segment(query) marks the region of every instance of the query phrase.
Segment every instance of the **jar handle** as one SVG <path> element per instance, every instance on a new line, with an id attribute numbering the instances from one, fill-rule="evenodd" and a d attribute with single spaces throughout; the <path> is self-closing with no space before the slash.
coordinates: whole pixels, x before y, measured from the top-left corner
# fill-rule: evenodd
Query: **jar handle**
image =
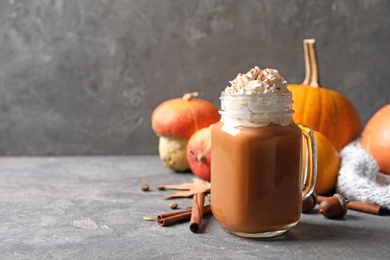
<path id="1" fill-rule="evenodd" d="M 302 162 L 304 162 L 301 168 L 302 184 L 302 199 L 305 199 L 311 195 L 314 189 L 316 181 L 317 171 L 317 147 L 316 140 L 315 136 L 313 132 L 310 128 L 300 124 L 299 125 L 302 131 L 302 144 L 303 142 L 302 151 Z"/>

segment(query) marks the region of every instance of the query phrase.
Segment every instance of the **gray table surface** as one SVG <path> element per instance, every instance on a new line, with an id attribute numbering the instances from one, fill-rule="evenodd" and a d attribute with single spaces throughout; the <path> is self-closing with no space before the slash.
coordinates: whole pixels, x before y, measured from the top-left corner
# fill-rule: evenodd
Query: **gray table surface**
<path id="1" fill-rule="evenodd" d="M 0 259 L 304 259 L 390 259 L 390 216 L 376 216 L 350 210 L 343 220 L 326 219 L 315 210 L 310 214 L 303 214 L 300 223 L 278 239 L 266 240 L 243 239 L 229 234 L 222 230 L 211 214 L 203 219 L 202 232 L 195 234 L 189 231 L 187 222 L 168 227 L 161 227 L 155 222 L 143 220 L 143 216 L 149 215 L 156 216 L 161 213 L 172 211 L 163 196 L 173 191 L 159 191 L 154 187 L 158 184 L 178 184 L 191 181 L 194 176 L 190 173 L 179 174 L 171 172 L 163 167 L 157 156 L 110 156 L 102 157 L 0 157 Z M 180 207 L 191 206 L 191 199 L 176 199 Z M 142 183 L 148 183 L 152 189 L 148 192 L 142 192 L 138 186 Z"/>

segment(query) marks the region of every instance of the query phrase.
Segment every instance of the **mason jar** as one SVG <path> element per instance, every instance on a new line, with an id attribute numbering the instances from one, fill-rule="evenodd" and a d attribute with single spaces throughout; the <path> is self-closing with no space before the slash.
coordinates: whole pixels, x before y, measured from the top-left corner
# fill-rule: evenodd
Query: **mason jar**
<path id="1" fill-rule="evenodd" d="M 302 200 L 310 195 L 314 189 L 317 167 L 316 144 L 314 134 L 309 128 L 295 124 L 293 120 L 292 99 L 292 92 L 274 93 L 257 93 L 241 94 L 222 92 L 221 97 L 220 121 L 214 125 L 212 130 L 211 163 L 211 206 L 213 214 L 221 226 L 229 233 L 243 237 L 272 237 L 280 235 L 298 223 L 302 209 Z"/>

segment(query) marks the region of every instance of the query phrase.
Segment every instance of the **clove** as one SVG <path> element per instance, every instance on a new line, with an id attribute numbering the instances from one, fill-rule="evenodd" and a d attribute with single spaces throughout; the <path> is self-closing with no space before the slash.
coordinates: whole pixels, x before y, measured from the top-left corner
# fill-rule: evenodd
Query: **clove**
<path id="1" fill-rule="evenodd" d="M 150 190 L 150 186 L 147 184 L 141 184 L 140 187 L 141 190 L 144 191 L 149 191 Z"/>

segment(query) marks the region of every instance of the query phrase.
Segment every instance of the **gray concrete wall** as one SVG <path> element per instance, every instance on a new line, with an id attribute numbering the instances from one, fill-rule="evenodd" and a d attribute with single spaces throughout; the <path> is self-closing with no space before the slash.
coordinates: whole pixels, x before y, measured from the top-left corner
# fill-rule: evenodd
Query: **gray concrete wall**
<path id="1" fill-rule="evenodd" d="M 336 90 L 346 95 L 357 108 L 364 124 L 379 107 L 390 102 L 390 43 L 390 1 L 384 0 L 305 1 L 301 0 L 248 1 L 220 0 L 205 1 L 185 0 L 50 0 L 35 1 L 1 0 L 0 5 L 0 155 L 79 155 L 102 154 L 157 154 L 157 139 L 151 129 L 150 116 L 154 107 L 164 100 L 179 96 L 190 91 L 198 91 L 201 97 L 219 106 L 219 93 L 238 72 L 244 72 L 253 66 L 277 68 L 290 83 L 300 83 L 304 77 L 304 65 L 302 43 L 303 38 L 316 38 L 323 86 Z"/>

